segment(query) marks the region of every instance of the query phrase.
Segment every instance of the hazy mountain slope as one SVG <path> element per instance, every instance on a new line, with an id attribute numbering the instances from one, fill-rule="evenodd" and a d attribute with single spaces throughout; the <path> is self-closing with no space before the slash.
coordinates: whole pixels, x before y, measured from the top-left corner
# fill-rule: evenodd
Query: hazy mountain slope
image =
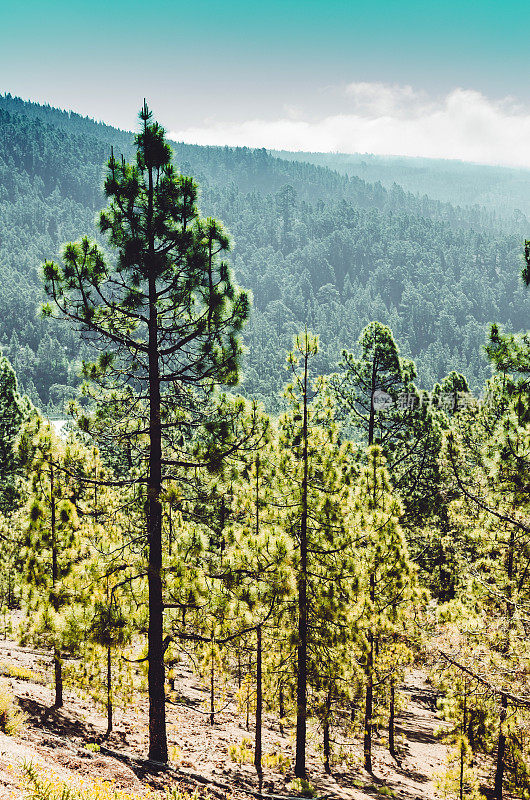
<path id="1" fill-rule="evenodd" d="M 421 195 L 425 194 L 437 200 L 463 206 L 481 206 L 495 212 L 500 218 L 513 220 L 515 225 L 522 221 L 520 215 L 530 216 L 530 170 L 476 164 L 455 160 L 419 158 L 366 154 L 315 153 L 280 151 L 270 151 L 275 155 L 290 161 L 302 162 L 327 167 L 345 175 L 356 176 L 368 182 L 379 182 L 389 189 L 395 182 L 406 191 Z M 526 226 L 530 233 L 530 223 Z"/>
<path id="2" fill-rule="evenodd" d="M 270 406 L 285 380 L 284 357 L 293 334 L 306 324 L 322 336 L 321 370 L 332 370 L 343 346 L 352 347 L 363 325 L 375 317 L 391 325 L 406 354 L 417 358 L 422 385 L 427 386 L 453 368 L 466 372 L 477 387 L 489 372 L 481 351 L 486 325 L 495 319 L 516 330 L 528 324 L 530 302 L 518 279 L 524 226 L 521 221 L 499 227 L 493 215 L 478 208 L 468 210 L 406 192 L 396 185 L 389 189 L 321 167 L 272 157 L 263 150 L 212 148 L 175 144 L 176 163 L 201 183 L 203 213 L 222 218 L 235 239 L 232 261 L 239 281 L 254 292 L 254 313 L 245 335 L 249 349 L 244 390 L 261 396 Z M 130 156 L 133 136 L 75 115 L 0 96 L 0 339 L 23 384 L 37 402 L 57 405 L 76 381 L 79 358 L 88 355 L 75 334 L 66 327 L 42 321 L 36 313 L 42 297 L 37 273 L 42 260 L 57 255 L 61 243 L 86 233 L 95 235 L 95 212 L 105 204 L 101 187 L 110 145 Z"/>

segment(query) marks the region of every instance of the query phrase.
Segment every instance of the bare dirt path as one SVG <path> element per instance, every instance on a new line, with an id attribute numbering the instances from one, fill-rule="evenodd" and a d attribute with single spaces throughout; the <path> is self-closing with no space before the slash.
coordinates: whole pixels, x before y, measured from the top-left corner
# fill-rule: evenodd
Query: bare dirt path
<path id="1" fill-rule="evenodd" d="M 380 798 L 386 794 L 401 800 L 435 800 L 438 796 L 435 790 L 435 780 L 445 769 L 447 747 L 440 739 L 437 732 L 443 728 L 443 722 L 436 711 L 436 695 L 427 682 L 425 671 L 417 669 L 410 671 L 400 691 L 406 700 L 406 709 L 396 717 L 396 740 L 399 751 L 399 761 L 393 759 L 382 742 L 374 747 L 374 768 L 372 777 L 362 769 L 355 774 L 340 774 L 317 781 L 320 790 L 348 800 L 367 800 L 375 797 Z"/>
<path id="2" fill-rule="evenodd" d="M 395 732 L 403 738 L 403 757 L 400 764 L 396 769 L 397 781 L 390 784 L 396 792 L 396 796 L 405 800 L 423 800 L 436 797 L 434 781 L 437 774 L 441 774 L 445 767 L 447 747 L 436 733 L 444 726 L 436 710 L 436 696 L 425 680 L 425 673 L 414 669 L 409 674 L 402 690 L 408 697 L 408 708 L 399 716 Z"/>

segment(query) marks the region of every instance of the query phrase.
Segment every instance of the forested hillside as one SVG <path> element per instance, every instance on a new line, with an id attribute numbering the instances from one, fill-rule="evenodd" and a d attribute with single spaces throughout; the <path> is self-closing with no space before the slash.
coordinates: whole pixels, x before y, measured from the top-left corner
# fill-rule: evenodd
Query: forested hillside
<path id="1" fill-rule="evenodd" d="M 520 248 L 519 234 L 496 229 L 486 211 L 465 210 L 253 151 L 173 147 L 144 101 L 133 146 L 122 132 L 104 170 L 101 165 L 114 135 L 104 126 L 70 116 L 31 106 L 30 117 L 13 112 L 8 97 L 2 119 L 2 255 L 4 346 L 11 360 L 0 355 L 0 624 L 6 660 L 0 662 L 0 796 L 30 800 L 175 800 L 312 797 L 363 800 L 376 796 L 455 800 L 528 800 L 530 793 L 528 645 L 530 590 L 529 468 L 530 464 L 530 336 L 491 325 L 482 364 L 480 354 L 488 316 L 520 329 L 528 320 L 530 241 Z M 70 428 L 53 425 L 49 417 L 75 389 L 83 356 L 83 396 L 69 404 Z M 237 239 L 228 265 L 230 241 L 221 222 L 200 212 L 219 212 Z M 488 366 L 492 376 L 473 395 L 464 372 L 477 382 Z M 96 228 L 96 240 L 84 236 L 57 251 L 60 242 Z M 455 366 L 430 392 L 421 388 Z"/>
<path id="2" fill-rule="evenodd" d="M 249 351 L 244 366 L 244 391 L 264 400 L 272 409 L 285 378 L 284 355 L 297 331 L 307 325 L 321 336 L 318 370 L 326 373 L 335 367 L 342 347 L 352 347 L 366 323 L 375 318 L 391 327 L 404 354 L 416 358 L 421 385 L 429 387 L 452 369 L 465 373 L 476 390 L 490 371 L 482 353 L 485 329 L 494 320 L 516 331 L 523 328 L 530 310 L 530 302 L 518 282 L 521 246 L 526 231 L 523 219 L 502 225 L 491 211 L 459 207 L 345 175 L 322 167 L 273 157 L 263 150 L 211 148 L 174 144 L 177 168 L 193 175 L 200 185 L 202 214 L 213 214 L 224 222 L 235 242 L 231 258 L 238 282 L 253 291 L 254 311 L 244 335 Z M 72 114 L 24 102 L 7 95 L 0 99 L 0 313 L 2 321 L 0 340 L 23 388 L 39 406 L 59 408 L 78 381 L 79 362 L 85 353 L 73 333 L 37 316 L 42 294 L 38 273 L 43 259 L 59 251 L 61 244 L 93 230 L 96 211 L 103 206 L 102 177 L 111 146 L 128 158 L 132 151 L 132 135 Z"/>
<path id="3" fill-rule="evenodd" d="M 387 156 L 364 153 L 347 154 L 339 153 L 322 153 L 271 151 L 274 155 L 290 160 L 327 167 L 342 174 L 359 177 L 368 182 L 380 182 L 389 189 L 395 183 L 410 192 L 428 196 L 444 202 L 466 206 L 481 206 L 494 212 L 500 221 L 507 225 L 517 225 L 523 222 L 522 216 L 530 216 L 530 169 L 487 165 L 456 160 L 417 157 Z"/>

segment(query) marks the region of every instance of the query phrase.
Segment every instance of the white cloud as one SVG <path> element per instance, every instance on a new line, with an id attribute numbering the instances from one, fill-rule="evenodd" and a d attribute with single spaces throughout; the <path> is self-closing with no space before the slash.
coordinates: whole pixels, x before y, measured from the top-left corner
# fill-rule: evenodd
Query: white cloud
<path id="1" fill-rule="evenodd" d="M 397 116 L 402 116 L 407 113 L 413 113 L 417 109 L 422 109 L 426 100 L 424 93 L 417 92 L 409 85 L 390 85 L 374 82 L 357 82 L 346 85 L 344 92 L 353 105 L 356 113 L 365 116 L 377 117 L 391 114 Z"/>
<path id="2" fill-rule="evenodd" d="M 202 144 L 260 147 L 275 149 L 350 153 L 354 152 L 458 159 L 483 163 L 530 167 L 530 109 L 519 106 L 512 97 L 495 102 L 477 91 L 458 88 L 441 98 L 432 99 L 408 86 L 394 86 L 377 83 L 353 83 L 343 88 L 343 102 L 347 110 L 315 120 L 304 119 L 301 114 L 294 118 L 287 116 L 276 120 L 250 119 L 240 123 L 209 121 L 202 126 L 173 131 L 170 135 L 173 140 Z"/>

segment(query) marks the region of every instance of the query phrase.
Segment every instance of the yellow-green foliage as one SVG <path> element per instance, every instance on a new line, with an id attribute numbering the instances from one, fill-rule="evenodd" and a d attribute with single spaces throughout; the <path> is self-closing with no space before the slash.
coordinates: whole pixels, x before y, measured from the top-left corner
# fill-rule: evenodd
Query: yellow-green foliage
<path id="1" fill-rule="evenodd" d="M 4 733 L 10 735 L 15 735 L 20 729 L 24 720 L 24 714 L 16 707 L 14 697 L 10 686 L 7 681 L 0 681 L 0 730 Z"/>
<path id="2" fill-rule="evenodd" d="M 81 778 L 65 780 L 54 774 L 44 777 L 41 771 L 29 763 L 24 763 L 22 768 L 24 776 L 21 788 L 27 800 L 144 800 L 152 795 L 149 790 L 144 794 L 131 793 L 115 789 L 110 781 L 87 781 Z M 196 790 L 191 794 L 184 792 L 178 787 L 166 789 L 166 800 L 199 800 L 199 795 Z"/>
<path id="3" fill-rule="evenodd" d="M 166 796 L 167 800 L 199 800 L 200 796 L 198 789 L 195 789 L 190 795 L 177 786 L 174 786 L 166 790 Z"/>
<path id="4" fill-rule="evenodd" d="M 18 665 L 12 662 L 0 662 L 0 674 L 4 676 L 14 678 L 20 680 L 25 680 L 34 682 L 38 681 L 38 676 L 30 669 L 26 667 Z"/>
<path id="5" fill-rule="evenodd" d="M 240 767 L 243 763 L 253 763 L 253 746 L 251 740 L 247 738 L 243 738 L 240 745 L 228 745 L 228 753 L 231 760 L 238 763 Z"/>
<path id="6" fill-rule="evenodd" d="M 435 784 L 437 792 L 444 800 L 455 800 L 459 797 L 461 776 L 465 789 L 465 796 L 471 800 L 484 800 L 484 796 L 480 792 L 478 786 L 478 780 L 472 766 L 473 755 L 466 738 L 461 736 L 455 739 L 454 746 L 448 750 L 445 771 L 436 777 Z"/>
<path id="7" fill-rule="evenodd" d="M 175 745 L 171 745 L 169 749 L 169 761 L 175 764 L 179 764 L 182 760 L 182 751 Z"/>
<path id="8" fill-rule="evenodd" d="M 285 775 L 291 770 L 291 759 L 279 750 L 278 750 L 268 753 L 263 756 L 263 765 L 271 770 L 278 771 Z"/>
<path id="9" fill-rule="evenodd" d="M 312 785 L 306 780 L 300 778 L 296 778 L 289 783 L 287 787 L 290 792 L 304 797 L 310 798 L 315 797 L 316 792 Z"/>

